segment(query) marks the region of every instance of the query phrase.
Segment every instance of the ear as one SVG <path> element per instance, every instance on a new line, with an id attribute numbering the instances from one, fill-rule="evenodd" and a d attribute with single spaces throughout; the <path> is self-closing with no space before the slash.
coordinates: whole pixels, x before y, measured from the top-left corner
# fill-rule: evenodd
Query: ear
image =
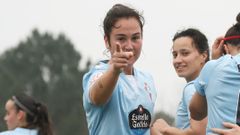
<path id="1" fill-rule="evenodd" d="M 19 110 L 17 114 L 17 118 L 19 121 L 23 121 L 25 119 L 26 113 L 24 111 L 20 110 Z"/>
<path id="2" fill-rule="evenodd" d="M 206 51 L 200 55 L 202 55 L 203 62 L 202 60 L 203 64 L 205 63 L 208 56 L 208 52 Z"/>
<path id="3" fill-rule="evenodd" d="M 105 45 L 108 50 L 110 47 L 107 36 L 104 36 Z"/>
<path id="4" fill-rule="evenodd" d="M 224 50 L 226 53 L 226 54 L 230 54 L 230 50 L 227 44 L 224 44 L 223 46 Z"/>

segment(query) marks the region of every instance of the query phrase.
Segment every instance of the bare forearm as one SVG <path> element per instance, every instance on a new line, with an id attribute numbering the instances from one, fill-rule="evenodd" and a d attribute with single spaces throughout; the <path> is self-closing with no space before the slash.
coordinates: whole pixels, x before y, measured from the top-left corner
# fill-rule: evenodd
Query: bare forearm
<path id="1" fill-rule="evenodd" d="M 111 96 L 116 85 L 120 72 L 115 70 L 110 66 L 110 68 L 96 81 L 90 89 L 90 97 L 92 102 L 96 105 L 101 105 L 107 102 L 108 100 Z"/>
<path id="2" fill-rule="evenodd" d="M 194 130 L 190 128 L 184 129 L 179 129 L 174 127 L 170 127 L 166 129 L 165 133 L 162 134 L 165 135 L 203 135 L 206 133 L 202 132 L 201 134 L 201 131 L 194 131 Z"/>
<path id="3" fill-rule="evenodd" d="M 184 135 L 184 131 L 180 129 L 173 127 L 169 127 L 167 128 L 166 128 L 164 132 L 161 134 L 166 135 Z"/>
<path id="4" fill-rule="evenodd" d="M 190 119 L 190 127 L 185 129 L 179 129 L 174 127 L 170 127 L 166 128 L 165 132 L 167 133 L 164 135 L 205 135 L 206 133 L 206 129 L 205 131 L 207 123 L 207 118 L 204 118 L 204 119 L 200 121 L 196 121 L 192 119 Z"/>

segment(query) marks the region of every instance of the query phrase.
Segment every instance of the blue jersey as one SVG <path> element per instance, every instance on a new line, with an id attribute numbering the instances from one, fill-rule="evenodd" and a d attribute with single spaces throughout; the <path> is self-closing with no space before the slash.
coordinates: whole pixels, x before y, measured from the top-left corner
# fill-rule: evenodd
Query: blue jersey
<path id="1" fill-rule="evenodd" d="M 176 123 L 176 127 L 180 129 L 185 129 L 190 127 L 190 116 L 189 105 L 193 95 L 194 95 L 195 91 L 196 91 L 194 85 L 193 81 L 189 82 L 188 82 L 186 86 L 184 88 L 182 98 L 179 104 L 177 111 L 177 115 L 175 123 Z"/>
<path id="2" fill-rule="evenodd" d="M 35 129 L 31 129 L 19 128 L 15 128 L 17 129 L 2 132 L 0 132 L 0 135 L 38 135 L 38 131 Z"/>
<path id="3" fill-rule="evenodd" d="M 84 88 L 83 97 L 83 103 L 86 114 L 88 125 L 90 135 L 150 135 L 149 126 L 153 112 L 155 100 L 156 100 L 156 92 L 154 84 L 152 77 L 148 74 L 142 72 L 134 68 L 134 75 L 125 75 L 124 73 L 120 73 L 119 78 L 116 85 L 111 97 L 108 102 L 101 106 L 97 106 L 93 105 L 89 97 L 89 89 L 94 82 L 110 67 L 106 62 L 101 61 L 100 63 L 91 69 L 88 73 L 84 75 L 83 82 L 83 90 Z"/>
<path id="4" fill-rule="evenodd" d="M 240 112 L 239 114 L 240 108 L 239 104 L 240 80 L 240 55 L 233 56 L 229 55 L 225 55 L 217 60 L 213 60 L 206 63 L 199 76 L 196 81 L 195 85 L 197 92 L 203 96 L 206 96 L 207 101 L 208 113 L 208 117 L 207 134 L 212 132 L 209 130 L 212 128 L 224 128 L 222 124 L 224 122 L 229 122 L 239 124 L 240 120 Z"/>

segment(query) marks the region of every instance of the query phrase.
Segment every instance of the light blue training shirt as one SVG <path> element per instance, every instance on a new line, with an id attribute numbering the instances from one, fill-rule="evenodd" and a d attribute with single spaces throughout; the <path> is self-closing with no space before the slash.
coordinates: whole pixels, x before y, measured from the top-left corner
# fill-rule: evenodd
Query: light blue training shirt
<path id="1" fill-rule="evenodd" d="M 198 93 L 203 96 L 206 96 L 207 102 L 208 111 L 208 115 L 207 134 L 212 133 L 210 129 L 213 128 L 224 128 L 222 124 L 224 122 L 229 122 L 239 124 L 240 120 L 240 108 L 239 104 L 240 100 L 239 101 L 240 85 L 240 54 L 235 56 L 227 55 L 223 56 L 216 60 L 212 60 L 206 63 L 199 76 L 195 82 L 195 86 Z"/>
<path id="2" fill-rule="evenodd" d="M 36 129 L 32 129 L 20 128 L 15 128 L 14 130 L 4 131 L 5 132 L 0 132 L 0 135 L 38 135 L 38 131 Z"/>
<path id="3" fill-rule="evenodd" d="M 93 105 L 90 99 L 89 94 L 89 89 L 95 82 L 109 67 L 107 61 L 101 61 L 88 72 L 84 75 L 83 80 L 83 103 L 86 114 L 88 125 L 90 135 L 150 135 L 149 127 L 153 113 L 154 105 L 156 98 L 156 90 L 152 76 L 146 73 L 140 71 L 134 68 L 134 75 L 125 75 L 124 73 L 120 73 L 119 78 L 116 85 L 111 97 L 108 102 L 101 106 L 97 106 Z"/>
<path id="4" fill-rule="evenodd" d="M 196 90 L 194 86 L 194 81 L 190 81 L 192 82 L 188 82 L 184 88 L 183 91 L 182 97 L 177 109 L 177 114 L 175 122 L 176 123 L 176 127 L 180 129 L 185 129 L 190 127 L 190 116 L 189 105 L 193 95 L 194 95 L 194 94 Z"/>

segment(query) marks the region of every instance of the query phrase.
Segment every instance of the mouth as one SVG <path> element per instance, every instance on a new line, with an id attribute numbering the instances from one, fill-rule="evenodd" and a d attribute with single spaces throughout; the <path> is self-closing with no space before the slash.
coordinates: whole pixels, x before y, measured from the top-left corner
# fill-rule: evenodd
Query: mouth
<path id="1" fill-rule="evenodd" d="M 185 66 L 181 65 L 176 65 L 175 68 L 175 70 L 179 72 L 183 70 L 184 70 Z"/>

